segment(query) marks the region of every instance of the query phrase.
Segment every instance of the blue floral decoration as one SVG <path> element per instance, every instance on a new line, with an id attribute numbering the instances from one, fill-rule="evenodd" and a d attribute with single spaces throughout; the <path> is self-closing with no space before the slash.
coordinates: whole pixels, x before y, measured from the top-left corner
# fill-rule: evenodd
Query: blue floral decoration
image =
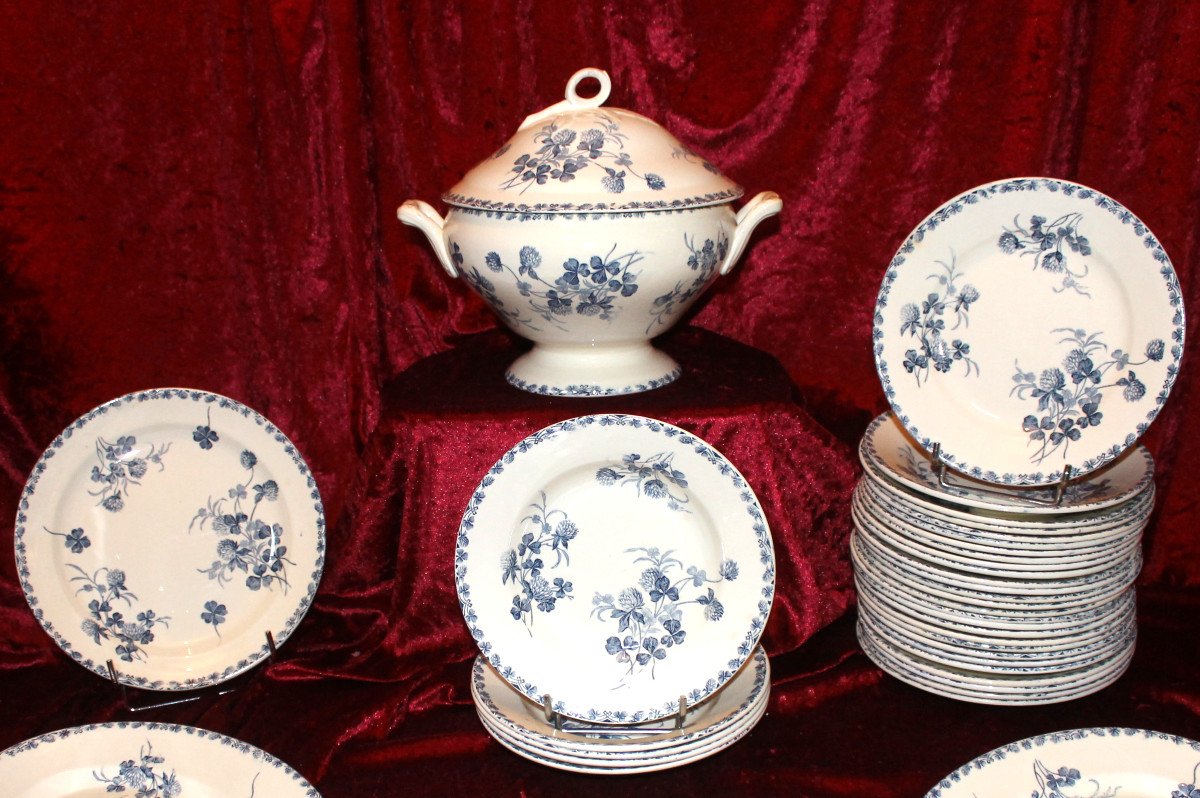
<path id="1" fill-rule="evenodd" d="M 635 485 L 638 495 L 657 500 L 664 500 L 670 510 L 691 512 L 683 506 L 691 502 L 686 490 L 688 486 L 686 475 L 672 466 L 674 455 L 666 452 L 654 454 L 643 459 L 639 453 L 631 453 L 624 456 L 621 463 L 615 463 L 598 469 L 594 478 L 602 485 Z"/>
<path id="2" fill-rule="evenodd" d="M 515 263 L 494 251 L 485 254 L 482 267 L 473 265 L 463 270 L 464 277 L 496 313 L 513 325 L 538 329 L 533 320 L 520 309 L 508 306 L 498 295 L 493 279 L 504 277 L 516 285 L 518 292 L 528 299 L 528 310 L 541 319 L 565 330 L 570 316 L 587 316 L 610 322 L 618 312 L 620 299 L 632 297 L 638 290 L 638 273 L 631 268 L 643 259 L 638 250 L 616 255 L 618 245 L 614 244 L 606 254 L 595 254 L 567 258 L 558 268 L 557 274 L 544 266 L 542 255 L 534 246 L 526 245 L 519 249 Z"/>
<path id="3" fill-rule="evenodd" d="M 106 776 L 103 769 L 93 773 L 93 778 L 106 786 L 105 793 L 124 793 L 128 791 L 135 791 L 136 798 L 174 798 L 182 793 L 183 787 L 173 770 L 169 773 L 158 767 L 166 762 L 164 757 L 155 754 L 148 739 L 146 743 L 141 749 L 138 758 L 121 761 L 117 769 L 117 774 L 111 777 Z"/>
<path id="4" fill-rule="evenodd" d="M 549 579 L 542 574 L 547 569 L 570 564 L 569 545 L 579 534 L 578 526 L 562 511 L 549 507 L 545 493 L 541 491 L 541 500 L 530 505 L 532 512 L 522 519 L 523 528 L 520 543 L 503 554 L 501 565 L 501 584 L 507 584 L 511 581 L 520 591 L 514 596 L 510 611 L 514 620 L 521 621 L 531 630 L 535 610 L 547 613 L 552 612 L 559 600 L 573 600 L 573 584 L 560 576 Z M 555 562 L 547 567 L 546 560 L 553 553 Z"/>
<path id="5" fill-rule="evenodd" d="M 268 479 L 255 483 L 254 478 L 258 458 L 251 450 L 243 450 L 239 456 L 239 463 L 247 472 L 245 478 L 229 489 L 225 497 L 210 497 L 206 506 L 198 509 L 188 527 L 189 532 L 195 527 L 203 530 L 207 524 L 221 537 L 216 546 L 216 558 L 208 568 L 198 569 L 223 586 L 236 574 L 245 575 L 244 583 L 251 590 L 272 589 L 275 584 L 281 585 L 284 593 L 288 591 L 287 566 L 295 564 L 287 557 L 287 546 L 283 544 L 284 528 L 280 523 L 269 523 L 258 516 L 259 509 L 279 499 L 279 486 L 275 480 Z M 254 498 L 250 500 L 247 487 L 254 491 Z"/>
<path id="6" fill-rule="evenodd" d="M 716 274 L 718 266 L 725 261 L 728 251 L 728 237 L 722 229 L 715 242 L 711 239 L 706 239 L 700 247 L 695 246 L 694 238 L 689 238 L 685 235 L 684 243 L 690 254 L 687 261 L 689 268 L 697 274 L 689 281 L 678 281 L 670 291 L 655 298 L 651 311 L 652 319 L 645 330 L 648 334 L 655 324 L 666 325 L 672 322 L 674 317 L 705 289 Z"/>
<path id="7" fill-rule="evenodd" d="M 540 186 L 552 181 L 566 183 L 573 181 L 586 169 L 593 164 L 600 168 L 591 171 L 600 175 L 600 185 L 609 193 L 620 194 L 625 191 L 626 177 L 643 181 L 650 190 L 658 191 L 666 188 L 666 181 L 655 173 L 640 174 L 634 170 L 632 159 L 625 151 L 627 136 L 621 132 L 619 124 L 607 114 L 595 114 L 597 125 L 580 130 L 558 126 L 554 121 L 542 127 L 533 136 L 535 151 L 521 154 L 514 160 L 510 175 L 501 185 L 502 189 L 520 188 L 521 194 L 533 186 Z"/>
<path id="8" fill-rule="evenodd" d="M 918 302 L 910 302 L 902 307 L 900 334 L 914 337 L 920 345 L 906 351 L 903 366 L 907 372 L 914 375 L 919 386 L 923 380 L 928 380 L 933 372 L 949 373 L 959 361 L 963 364 L 966 375 L 979 374 L 979 366 L 969 355 L 970 345 L 961 338 L 946 336 L 949 332 L 968 326 L 970 306 L 980 298 L 980 292 L 971 284 L 958 284 L 961 274 L 957 271 L 955 255 L 952 251 L 949 262 L 937 261 L 941 273 L 932 273 L 928 277 L 938 287 Z M 947 318 L 953 318 L 953 325 L 947 329 Z"/>
<path id="9" fill-rule="evenodd" d="M 616 595 L 595 593 L 591 616 L 602 621 L 617 621 L 616 634 L 608 636 L 604 642 L 604 651 L 625 667 L 621 678 L 638 675 L 648 669 L 650 678 L 654 678 L 654 666 L 687 640 L 682 607 L 692 604 L 702 607 L 703 620 L 717 622 L 724 616 L 724 608 L 710 585 L 735 580 L 740 572 L 735 561 L 722 561 L 717 578 L 710 578 L 705 571 L 694 566 L 687 567 L 673 555 L 673 550 L 660 551 L 657 547 L 626 549 L 627 554 L 639 554 L 632 562 L 647 564 L 636 584 L 623 589 Z M 683 597 L 687 588 L 702 588 L 701 592 L 689 600 Z"/>
<path id="10" fill-rule="evenodd" d="M 89 480 L 100 485 L 99 490 L 89 490 L 89 495 L 101 497 L 98 505 L 111 512 L 119 512 L 123 507 L 131 486 L 140 485 L 140 480 L 148 474 L 150 464 L 158 465 L 159 471 L 166 469 L 162 459 L 170 447 L 170 443 L 159 446 L 151 445 L 147 452 L 134 448 L 137 442 L 134 435 L 119 436 L 115 443 L 111 443 L 102 438 L 96 438 L 95 447 L 98 464 L 93 466 Z"/>
<path id="11" fill-rule="evenodd" d="M 82 528 L 75 528 L 66 533 L 60 533 L 44 528 L 49 534 L 64 538 L 64 544 L 73 554 L 80 554 L 86 549 L 91 546 L 91 542 Z"/>
<path id="12" fill-rule="evenodd" d="M 219 626 L 228 620 L 227 616 L 228 612 L 226 605 L 213 600 L 205 601 L 204 610 L 200 615 L 202 622 L 212 625 L 219 638 L 220 634 Z"/>
<path id="13" fill-rule="evenodd" d="M 1139 402 L 1146 394 L 1146 387 L 1129 366 L 1162 360 L 1166 345 L 1159 339 L 1152 340 L 1146 347 L 1142 359 L 1134 361 L 1129 354 L 1120 349 L 1109 350 L 1099 333 L 1090 333 L 1081 329 L 1059 328 L 1052 332 L 1066 335 L 1058 343 L 1069 345 L 1069 350 L 1059 365 L 1042 369 L 1038 374 L 1023 370 L 1017 363 L 1010 394 L 1024 400 L 1036 401 L 1036 411 L 1022 418 L 1022 427 L 1037 450 L 1031 455 L 1031 462 L 1038 464 L 1060 450 L 1064 458 L 1071 442 L 1080 440 L 1086 430 L 1099 426 L 1103 420 L 1102 404 L 1103 391 L 1118 388 L 1126 402 Z M 1108 383 L 1114 373 L 1121 375 Z"/>
<path id="14" fill-rule="evenodd" d="M 159 616 L 152 610 L 139 611 L 134 619 L 130 619 L 117 609 L 119 600 L 131 609 L 138 598 L 126 585 L 126 575 L 123 570 L 102 567 L 90 575 L 74 564 L 67 565 L 79 575 L 69 578 L 72 583 L 81 583 L 75 593 L 93 596 L 87 604 L 89 617 L 83 621 L 80 628 L 98 646 L 103 641 L 115 641 L 115 655 L 125 662 L 146 661 L 148 654 L 144 647 L 155 639 L 154 628 L 159 625 L 168 626 L 169 616 Z"/>
<path id="15" fill-rule="evenodd" d="M 1020 225 L 1019 216 L 1013 220 L 1013 228 L 1004 228 L 996 244 L 1006 254 L 1018 253 L 1033 260 L 1034 268 L 1061 277 L 1061 285 L 1053 290 L 1057 293 L 1071 289 L 1083 296 L 1091 297 L 1081 280 L 1088 275 L 1087 264 L 1078 264 L 1067 252 L 1086 257 L 1092 254 L 1090 242 L 1078 230 L 1084 214 L 1076 212 L 1064 215 L 1052 221 L 1038 215 L 1030 216 L 1028 227 Z"/>

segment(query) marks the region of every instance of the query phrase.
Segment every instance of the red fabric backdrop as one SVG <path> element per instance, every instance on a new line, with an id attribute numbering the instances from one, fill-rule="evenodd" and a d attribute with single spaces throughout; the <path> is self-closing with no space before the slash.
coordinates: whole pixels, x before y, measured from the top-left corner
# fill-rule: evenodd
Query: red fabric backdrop
<path id="1" fill-rule="evenodd" d="M 10 538 L 19 489 L 43 448 L 67 423 L 93 406 L 135 389 L 178 385 L 225 393 L 262 412 L 288 434 L 312 465 L 330 518 L 329 558 L 350 546 L 355 531 L 346 510 L 372 432 L 385 412 L 385 383 L 409 366 L 497 324 L 482 303 L 443 275 L 420 234 L 395 220 L 395 207 L 410 196 L 431 201 L 510 135 L 524 115 L 561 98 L 566 79 L 582 65 L 606 68 L 614 80 L 611 102 L 654 118 L 752 192 L 770 188 L 784 197 L 784 214 L 762 226 L 737 272 L 721 281 L 690 322 L 766 351 L 782 362 L 812 418 L 850 446 L 885 402 L 870 357 L 870 316 L 885 266 L 910 229 L 941 202 L 974 185 L 1005 177 L 1044 175 L 1079 181 L 1117 198 L 1151 227 L 1174 262 L 1188 307 L 1200 307 L 1200 3 L 891 1 L 584 3 L 358 2 L 188 3 L 0 2 L 5 31 L 0 52 L 0 511 L 0 545 Z M 1188 414 L 1198 376 L 1187 354 L 1181 379 L 1146 441 L 1158 460 L 1159 509 L 1147 535 L 1142 588 L 1194 617 L 1200 574 L 1191 566 L 1200 552 L 1192 511 L 1200 484 L 1200 429 Z M 11 558 L 0 558 L 0 666 L 12 672 L 60 656 L 27 611 Z M 911 795 L 928 787 L 926 773 L 894 780 L 906 763 L 881 753 L 854 776 L 808 784 L 812 795 Z M 819 673 L 854 655 L 846 627 L 793 652 L 790 674 Z M 864 712 L 880 674 L 861 661 L 828 689 L 861 691 Z M 439 721 L 429 721 L 430 746 L 468 758 L 488 745 L 482 735 L 438 743 Z M 466 671 L 448 664 L 442 704 L 462 703 Z M 1193 680 L 1176 693 L 1194 731 L 1200 696 Z M 340 685 L 326 703 L 351 717 L 354 685 Z M 261 703 L 284 712 L 290 695 L 281 687 Z M 797 692 L 786 706 L 811 709 L 820 702 Z M 352 718 L 343 739 L 371 726 L 371 718 Z M 318 603 L 321 612 L 351 616 L 354 607 Z M 365 786 L 345 793 L 329 775 L 327 794 L 369 794 Z M 528 788 L 544 772 L 529 765 L 519 779 Z M 7 691 L 43 682 L 16 674 Z M 1007 727 L 992 715 L 977 715 L 1000 735 Z M 374 795 L 400 788 L 380 774 Z M 81 690 L 92 677 L 82 672 L 64 678 Z M 416 747 L 400 758 L 433 765 Z M 881 747 L 885 730 L 860 732 Z M 1098 722 L 1073 709 L 1064 720 Z"/>

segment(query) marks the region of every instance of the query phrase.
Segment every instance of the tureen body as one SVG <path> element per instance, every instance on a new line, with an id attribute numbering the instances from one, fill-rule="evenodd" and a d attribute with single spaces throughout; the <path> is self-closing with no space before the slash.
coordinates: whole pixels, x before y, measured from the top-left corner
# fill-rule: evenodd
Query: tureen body
<path id="1" fill-rule="evenodd" d="M 399 208 L 399 219 L 424 231 L 448 274 L 463 278 L 511 330 L 535 343 L 532 349 L 508 367 L 509 383 L 540 394 L 584 396 L 635 393 L 668 384 L 680 374 L 680 365 L 649 342 L 670 327 L 720 275 L 732 270 L 756 224 L 781 210 L 780 198 L 768 191 L 758 195 L 735 214 L 731 204 L 743 191 L 647 118 L 625 111 L 600 107 L 610 88 L 606 73 L 584 69 L 572 78 L 565 101 L 529 117 L 510 141 L 442 197 L 451 208 L 444 220 L 429 204 L 412 199 Z M 601 92 L 588 100 L 575 93 L 580 81 L 590 77 L 601 81 Z"/>

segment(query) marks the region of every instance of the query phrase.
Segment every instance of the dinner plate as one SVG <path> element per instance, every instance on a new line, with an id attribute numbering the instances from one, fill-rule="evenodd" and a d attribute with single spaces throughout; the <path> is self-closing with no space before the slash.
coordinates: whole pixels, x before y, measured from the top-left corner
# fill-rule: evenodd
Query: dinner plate
<path id="1" fill-rule="evenodd" d="M 6 798 L 43 798 L 47 796 L 98 796 L 112 794 L 158 798 L 177 796 L 204 798 L 253 798 L 260 795 L 281 798 L 320 798 L 318 791 L 292 767 L 257 747 L 218 733 L 194 727 L 160 723 L 122 722 L 73 727 L 31 738 L 0 753 L 0 781 Z"/>
<path id="2" fill-rule="evenodd" d="M 899 680 L 931 693 L 967 702 L 994 705 L 1041 705 L 1072 700 L 1094 693 L 1111 685 L 1127 671 L 1133 654 L 1133 648 L 1120 656 L 1110 668 L 1097 670 L 1084 678 L 1055 686 L 1028 685 L 1025 689 L 996 690 L 981 686 L 960 684 L 938 678 L 936 673 L 914 666 L 908 662 L 891 656 L 881 648 L 871 634 L 860 626 L 858 631 L 860 646 L 871 661 L 883 670 Z"/>
<path id="3" fill-rule="evenodd" d="M 928 512 L 923 508 L 908 504 L 880 490 L 869 480 L 862 480 L 855 490 L 873 510 L 873 514 L 896 518 L 919 528 L 924 532 L 953 540 L 963 545 L 990 550 L 1019 550 L 1023 556 L 1081 557 L 1090 552 L 1110 547 L 1123 539 L 1135 537 L 1140 534 L 1153 509 L 1154 491 L 1148 491 L 1129 505 L 1123 505 L 1127 511 L 1104 522 L 1105 526 L 1082 526 L 1066 527 L 1046 525 L 1009 526 L 975 525 Z"/>
<path id="4" fill-rule="evenodd" d="M 988 673 L 1029 674 L 1044 674 L 1059 673 L 1108 661 L 1119 651 L 1127 647 L 1134 637 L 1134 632 L 1094 650 L 1070 656 L 1017 659 L 973 656 L 968 652 L 948 651 L 941 647 L 931 645 L 919 636 L 911 635 L 869 612 L 861 612 L 858 617 L 859 623 L 867 627 L 875 637 L 885 639 L 894 646 L 941 665 L 972 669 Z"/>
<path id="5" fill-rule="evenodd" d="M 926 592 L 947 597 L 967 605 L 1015 611 L 1058 611 L 1070 607 L 1084 606 L 1113 597 L 1126 590 L 1138 576 L 1142 563 L 1139 551 L 1128 562 L 1120 564 L 1100 578 L 1080 584 L 1052 586 L 1052 590 L 1034 593 L 1023 590 L 1000 592 L 985 584 L 966 583 L 952 573 L 921 568 L 912 561 L 898 557 L 864 537 L 859 527 L 851 538 L 851 555 L 876 565 L 879 570 L 895 575 L 895 579 L 906 586 L 916 586 Z"/>
<path id="6" fill-rule="evenodd" d="M 1154 460 L 1144 446 L 1136 445 L 1106 467 L 1071 481 L 1065 489 L 1061 502 L 1053 504 L 1052 489 L 1008 487 L 971 479 L 960 474 L 950 474 L 943 485 L 938 479 L 935 462 L 907 436 L 894 414 L 885 412 L 872 421 L 860 441 L 859 456 L 865 466 L 879 472 L 909 488 L 938 500 L 968 507 L 1018 514 L 1055 515 L 1100 509 L 1127 501 L 1148 487 L 1154 476 Z"/>
<path id="7" fill-rule="evenodd" d="M 940 582 L 936 582 L 902 570 L 894 565 L 881 561 L 852 541 L 851 559 L 856 572 L 862 572 L 876 577 L 891 590 L 900 591 L 916 600 L 955 606 L 1000 620 L 1018 621 L 1051 617 L 1074 613 L 1105 603 L 1132 589 L 1132 584 L 1117 583 L 1100 593 L 1075 594 L 1064 598 L 1051 596 L 1040 602 L 1026 601 L 1020 603 L 1006 600 L 1006 597 L 979 591 L 953 589 Z"/>
<path id="8" fill-rule="evenodd" d="M 1156 731 L 1125 728 L 1084 728 L 1034 736 L 1002 746 L 972 760 L 945 777 L 926 794 L 926 798 L 1009 798 L 1016 795 L 1030 796 L 1118 795 L 1122 798 L 1167 798 L 1172 795 L 1189 796 L 1195 794 L 1200 766 L 1200 742 Z"/>
<path id="9" fill-rule="evenodd" d="M 1047 628 L 1027 627 L 998 627 L 986 625 L 974 618 L 955 619 L 924 606 L 898 598 L 901 592 L 881 590 L 859 578 L 856 582 L 859 599 L 878 615 L 902 622 L 911 628 L 923 628 L 940 631 L 959 637 L 985 643 L 1000 642 L 1021 647 L 1072 647 L 1082 642 L 1107 638 L 1135 615 L 1136 599 L 1133 591 L 1105 608 L 1103 613 L 1093 614 L 1085 619 Z"/>
<path id="10" fill-rule="evenodd" d="M 898 547 L 918 552 L 929 552 L 938 561 L 969 570 L 976 566 L 981 573 L 1022 572 L 1041 578 L 1076 575 L 1100 570 L 1127 556 L 1132 549 L 1140 544 L 1141 525 L 1134 526 L 1123 535 L 1095 548 L 1065 550 L 1040 556 L 1019 548 L 1003 549 L 987 548 L 958 540 L 949 534 L 937 534 L 935 525 L 919 525 L 894 512 L 882 511 L 860 491 L 856 491 L 852 500 L 854 512 L 869 519 L 887 533 L 888 539 Z"/>
<path id="11" fill-rule="evenodd" d="M 681 696 L 695 706 L 728 682 L 754 650 L 765 625 L 774 594 L 775 568 L 771 537 L 759 503 L 743 477 L 724 456 L 695 435 L 656 420 L 630 415 L 597 415 L 571 419 L 540 430 L 513 447 L 485 474 L 462 518 L 456 552 L 455 580 L 463 615 L 480 649 L 497 672 L 518 691 L 540 704 L 547 694 L 559 714 L 600 723 L 627 724 L 673 714 Z"/>
<path id="12" fill-rule="evenodd" d="M 1040 578 L 1033 573 L 987 571 L 982 568 L 967 568 L 951 564 L 947 561 L 904 546 L 889 537 L 871 520 L 855 514 L 856 531 L 858 538 L 878 553 L 901 561 L 911 569 L 936 580 L 952 580 L 957 584 L 1006 595 L 1049 596 L 1061 598 L 1071 594 L 1104 589 L 1126 572 L 1129 565 L 1141 555 L 1140 546 L 1133 546 L 1126 550 L 1121 558 L 1105 566 L 1075 575 Z"/>
<path id="13" fill-rule="evenodd" d="M 598 760 L 578 757 L 570 753 L 550 752 L 531 747 L 526 739 L 509 735 L 506 731 L 489 725 L 485 715 L 479 714 L 485 726 L 497 742 L 515 754 L 536 763 L 566 771 L 596 775 L 626 775 L 655 772 L 690 764 L 712 756 L 730 747 L 751 732 L 766 712 L 767 701 L 763 700 L 752 706 L 747 715 L 736 727 L 727 727 L 722 734 L 708 739 L 703 745 L 692 749 L 628 760 Z"/>
<path id="14" fill-rule="evenodd" d="M 1020 514 L 961 507 L 909 489 L 868 469 L 865 480 L 875 492 L 885 496 L 893 503 L 915 513 L 984 531 L 1044 535 L 1048 536 L 1085 533 L 1098 534 L 1126 524 L 1131 517 L 1150 511 L 1156 494 L 1154 482 L 1124 502 L 1102 508 L 1067 514 L 1053 515 Z"/>
<path id="15" fill-rule="evenodd" d="M 17 568 L 26 599 L 41 625 L 72 659 L 107 679 L 111 669 L 122 683 L 152 690 L 192 689 L 218 683 L 247 670 L 269 655 L 268 632 L 276 646 L 283 644 L 301 621 L 315 594 L 324 563 L 324 511 L 315 481 L 303 458 L 281 431 L 261 415 L 232 399 L 197 390 L 161 389 L 128 394 L 96 408 L 69 425 L 50 445 L 32 471 L 21 496 L 15 530 Z"/>
<path id="16" fill-rule="evenodd" d="M 769 694 L 769 660 L 760 646 L 735 677 L 711 698 L 690 712 L 683 727 L 672 729 L 673 718 L 648 724 L 625 726 L 599 726 L 567 721 L 563 730 L 557 730 L 545 719 L 541 708 L 524 699 L 499 677 L 481 656 L 477 657 L 472 676 L 472 695 L 482 721 L 489 732 L 517 742 L 524 748 L 550 756 L 575 760 L 627 764 L 678 759 L 713 747 L 756 721 L 755 712 L 766 705 Z"/>
<path id="17" fill-rule="evenodd" d="M 925 452 L 940 444 L 940 458 L 950 467 L 980 481 L 1010 485 L 1048 485 L 1059 481 L 1067 465 L 1079 476 L 1109 464 L 1136 441 L 1159 412 L 1177 377 L 1185 339 L 1183 304 L 1175 271 L 1158 241 L 1140 220 L 1117 202 L 1091 188 L 1046 177 L 1003 180 L 969 190 L 939 207 L 916 227 L 889 264 L 877 301 L 873 329 L 875 363 L 894 415 Z"/>

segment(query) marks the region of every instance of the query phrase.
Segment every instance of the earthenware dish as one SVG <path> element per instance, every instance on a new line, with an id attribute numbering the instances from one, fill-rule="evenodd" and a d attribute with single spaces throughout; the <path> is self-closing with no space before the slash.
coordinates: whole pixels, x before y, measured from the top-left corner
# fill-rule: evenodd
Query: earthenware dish
<path id="1" fill-rule="evenodd" d="M 731 204 L 744 194 L 740 187 L 654 122 L 633 112 L 604 106 L 612 86 L 607 72 L 585 68 L 570 78 L 564 100 L 528 117 L 511 139 L 441 197 L 450 209 L 444 220 L 429 203 L 410 199 L 397 210 L 400 220 L 423 231 L 448 275 L 463 278 L 514 332 L 534 342 L 534 348 L 510 365 L 506 378 L 514 386 L 531 392 L 562 396 L 592 396 L 641 392 L 668 384 L 680 376 L 681 366 L 649 342 L 677 321 L 719 275 L 731 272 L 758 223 L 782 210 L 781 199 L 771 191 L 758 194 L 735 213 Z M 579 85 L 590 79 L 599 82 L 599 91 L 591 97 L 580 96 Z"/>

